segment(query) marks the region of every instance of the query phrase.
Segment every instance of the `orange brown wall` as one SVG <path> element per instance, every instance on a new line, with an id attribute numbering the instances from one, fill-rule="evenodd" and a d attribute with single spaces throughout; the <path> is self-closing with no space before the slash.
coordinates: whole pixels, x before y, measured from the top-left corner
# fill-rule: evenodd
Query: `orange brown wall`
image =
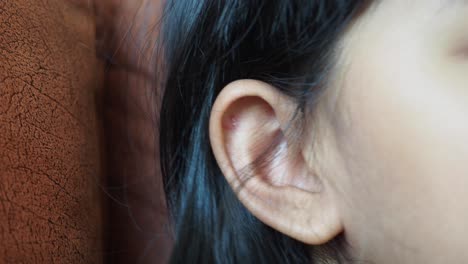
<path id="1" fill-rule="evenodd" d="M 56 0 L 41 1 L 33 0 L 0 0 L 0 263 L 101 263 L 103 259 L 102 220 L 102 206 L 99 187 L 101 176 L 99 129 L 96 101 L 102 77 L 102 66 L 96 58 L 94 47 L 95 39 L 94 18 L 68 1 Z"/>

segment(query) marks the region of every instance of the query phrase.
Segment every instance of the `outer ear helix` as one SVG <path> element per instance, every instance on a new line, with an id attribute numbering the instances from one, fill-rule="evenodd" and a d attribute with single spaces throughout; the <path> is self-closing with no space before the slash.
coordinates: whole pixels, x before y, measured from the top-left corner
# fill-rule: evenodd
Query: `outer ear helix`
<path id="1" fill-rule="evenodd" d="M 326 188 L 317 185 L 319 181 L 310 181 L 307 177 L 315 177 L 310 172 L 299 145 L 289 143 L 284 127 L 293 128 L 287 125 L 297 108 L 293 101 L 273 87 L 265 83 L 251 80 L 244 80 L 237 82 L 231 83 L 222 90 L 215 102 L 210 120 L 210 139 L 214 155 L 227 181 L 243 205 L 256 217 L 269 226 L 291 237 L 309 244 L 321 244 L 331 239 L 341 231 L 341 222 L 336 210 L 334 202 Z M 266 157 L 260 166 L 247 170 L 242 170 L 250 165 L 258 165 L 258 159 L 262 154 L 273 155 L 272 158 Z M 270 146 L 283 148 L 276 158 Z M 243 172 L 250 173 L 247 180 Z"/>

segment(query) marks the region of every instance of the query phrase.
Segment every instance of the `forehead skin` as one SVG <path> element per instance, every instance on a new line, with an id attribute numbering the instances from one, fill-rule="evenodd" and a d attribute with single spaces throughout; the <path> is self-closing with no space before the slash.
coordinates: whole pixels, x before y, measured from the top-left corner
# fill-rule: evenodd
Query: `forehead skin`
<path id="1" fill-rule="evenodd" d="M 81 9 L 64 0 L 0 0 L 0 262 L 15 263 L 99 263 L 102 256 L 100 232 L 101 217 L 98 187 L 99 174 L 99 150 L 95 101 L 96 89 L 100 71 L 94 51 L 94 23 L 92 18 Z"/>

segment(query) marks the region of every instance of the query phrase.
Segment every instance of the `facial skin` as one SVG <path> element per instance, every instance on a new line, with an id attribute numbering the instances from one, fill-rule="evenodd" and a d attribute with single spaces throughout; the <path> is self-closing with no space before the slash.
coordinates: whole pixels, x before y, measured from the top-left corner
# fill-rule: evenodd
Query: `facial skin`
<path id="1" fill-rule="evenodd" d="M 311 245 L 319 245 L 331 240 L 340 232 L 349 241 L 352 258 L 365 263 L 468 263 L 468 231 L 466 223 L 468 219 L 468 124 L 466 117 L 468 113 L 468 19 L 468 1 L 415 0 L 411 1 L 389 0 L 374 4 L 354 22 L 339 43 L 335 71 L 331 76 L 331 83 L 313 115 L 306 116 L 305 131 L 301 137 L 290 137 L 286 128 L 297 103 L 267 84 L 252 80 L 240 80 L 226 86 L 216 100 L 210 120 L 210 138 L 214 154 L 227 180 L 236 190 L 242 180 L 242 170 L 272 144 L 279 145 L 286 155 L 276 155 L 256 170 L 250 171 L 251 176 L 238 193 L 239 199 L 257 218 L 278 231 Z M 279 142 L 271 139 L 279 132 L 284 135 Z"/>
<path id="2" fill-rule="evenodd" d="M 60 1 L 15 0 L 0 2 L 0 261 L 7 263 L 100 263 L 102 259 L 101 210 L 100 193 L 98 189 L 101 174 L 100 163 L 99 135 L 97 121 L 96 96 L 103 69 L 96 58 L 94 47 L 94 19 L 84 7 L 85 1 Z"/>
<path id="3" fill-rule="evenodd" d="M 328 115 L 329 120 L 336 118 L 335 125 L 330 127 L 333 132 L 337 148 L 333 150 L 335 156 L 324 168 L 341 168 L 338 172 L 329 170 L 325 173 L 333 180 L 343 217 L 344 231 L 354 247 L 358 259 L 370 260 L 376 263 L 464 263 L 468 261 L 468 231 L 466 223 L 468 219 L 468 124 L 466 118 L 468 114 L 468 37 L 468 1 L 400 1 L 394 0 L 377 4 L 361 17 L 344 38 L 339 78 L 333 89 L 340 90 L 337 113 Z"/>

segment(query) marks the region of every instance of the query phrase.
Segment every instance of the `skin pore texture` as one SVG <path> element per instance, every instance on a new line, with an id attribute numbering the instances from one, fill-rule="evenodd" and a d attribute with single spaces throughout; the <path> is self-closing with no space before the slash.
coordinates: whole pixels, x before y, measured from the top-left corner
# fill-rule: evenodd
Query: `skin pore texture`
<path id="1" fill-rule="evenodd" d="M 468 243 L 467 227 L 468 209 L 466 186 L 468 186 L 468 110 L 468 56 L 468 1 L 411 0 L 378 1 L 357 18 L 338 44 L 335 68 L 327 91 L 314 111 L 313 118 L 306 117 L 304 134 L 293 137 L 286 133 L 286 128 L 296 104 L 267 84 L 251 80 L 237 81 L 226 86 L 216 100 L 210 120 L 210 137 L 214 154 L 228 182 L 237 190 L 242 178 L 242 169 L 253 162 L 265 146 L 274 143 L 282 146 L 293 159 L 278 155 L 268 161 L 261 169 L 252 171 L 249 179 L 238 193 L 240 200 L 258 218 L 270 226 L 292 237 L 312 245 L 321 244 L 334 238 L 337 233 L 343 233 L 349 244 L 353 259 L 367 263 L 467 263 L 468 253 L 465 248 Z M 284 133 L 284 139 L 279 143 L 270 139 L 274 133 Z"/>
<path id="2" fill-rule="evenodd" d="M 102 244 L 101 229 L 102 217 L 99 187 L 101 169 L 96 98 L 103 68 L 97 60 L 94 48 L 95 36 L 94 18 L 73 2 L 57 0 L 40 1 L 34 0 L 0 1 L 0 259 L 2 263 L 102 263 Z"/>

